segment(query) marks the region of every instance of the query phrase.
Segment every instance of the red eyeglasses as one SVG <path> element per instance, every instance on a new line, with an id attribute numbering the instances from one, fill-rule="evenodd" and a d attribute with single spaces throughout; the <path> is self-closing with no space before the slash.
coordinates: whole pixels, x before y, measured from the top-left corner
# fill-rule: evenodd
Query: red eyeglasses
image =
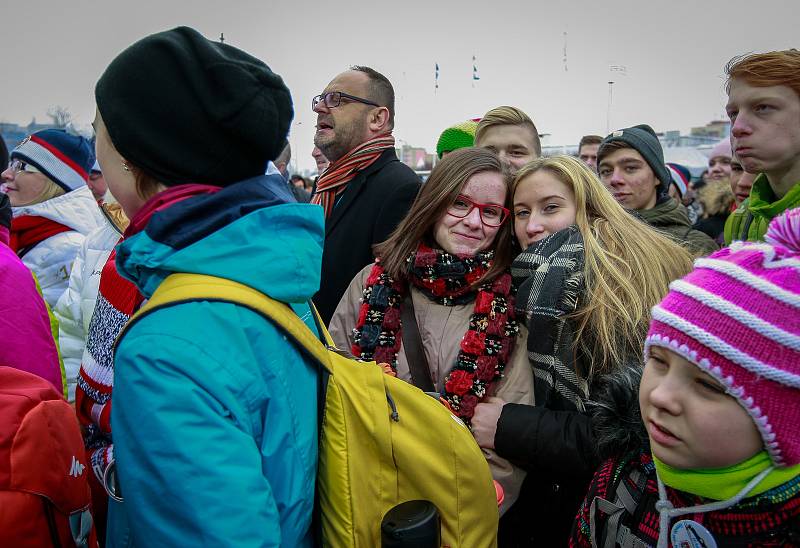
<path id="1" fill-rule="evenodd" d="M 463 218 L 470 214 L 474 208 L 478 208 L 481 220 L 484 225 L 491 227 L 499 227 L 506 221 L 509 216 L 510 212 L 507 208 L 494 204 L 482 204 L 474 201 L 463 195 L 459 195 L 448 208 L 447 213 L 455 217 Z"/>

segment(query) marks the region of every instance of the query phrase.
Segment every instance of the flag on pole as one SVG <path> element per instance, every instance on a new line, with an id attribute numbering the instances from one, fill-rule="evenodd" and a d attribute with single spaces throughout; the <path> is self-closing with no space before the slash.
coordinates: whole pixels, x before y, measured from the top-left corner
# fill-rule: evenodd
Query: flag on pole
<path id="1" fill-rule="evenodd" d="M 438 83 L 439 77 L 439 67 L 438 63 L 439 62 L 435 63 L 435 89 L 438 89 L 439 85 Z"/>
<path id="2" fill-rule="evenodd" d="M 478 74 L 478 70 L 476 64 L 476 57 L 474 54 L 472 58 L 473 64 L 473 71 L 472 80 L 475 81 L 480 79 L 479 75 Z"/>

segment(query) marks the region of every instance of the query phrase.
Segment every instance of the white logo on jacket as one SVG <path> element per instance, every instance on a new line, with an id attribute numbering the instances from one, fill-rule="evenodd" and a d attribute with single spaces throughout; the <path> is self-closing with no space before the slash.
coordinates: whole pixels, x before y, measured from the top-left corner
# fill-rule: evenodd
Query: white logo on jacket
<path id="1" fill-rule="evenodd" d="M 85 466 L 77 460 L 76 456 L 73 456 L 70 470 L 69 475 L 75 477 L 79 477 L 84 472 Z"/>

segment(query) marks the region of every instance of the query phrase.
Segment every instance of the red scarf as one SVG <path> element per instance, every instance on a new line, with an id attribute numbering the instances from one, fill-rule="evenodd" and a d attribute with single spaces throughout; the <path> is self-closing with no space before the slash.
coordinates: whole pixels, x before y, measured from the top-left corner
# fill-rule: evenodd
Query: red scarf
<path id="1" fill-rule="evenodd" d="M 510 274 L 506 272 L 483 284 L 475 292 L 471 285 L 485 274 L 491 266 L 492 252 L 482 253 L 472 257 L 459 257 L 421 245 L 414 255 L 408 281 L 432 300 L 446 306 L 474 302 L 474 310 L 460 345 L 460 350 L 451 370 L 445 378 L 441 394 L 453 412 L 469 425 L 474 412 L 475 406 L 491 392 L 492 385 L 500 378 L 513 350 L 518 332 Z M 365 284 L 351 352 L 359 359 L 388 363 L 396 371 L 396 356 L 401 347 L 402 336 L 401 309 L 407 290 L 405 283 L 395 280 L 376 261 Z"/>
<path id="2" fill-rule="evenodd" d="M 375 162 L 386 149 L 394 148 L 395 140 L 392 135 L 386 134 L 362 143 L 332 164 L 321 174 L 317 182 L 316 191 L 310 203 L 322 205 L 324 209 L 326 219 L 330 217 L 337 199 L 347 188 L 347 183 L 351 180 L 360 172 Z"/>
<path id="3" fill-rule="evenodd" d="M 28 215 L 23 215 L 12 219 L 9 247 L 16 253 L 35 245 L 48 238 L 60 233 L 74 230 L 73 228 L 43 217 Z"/>
<path id="4" fill-rule="evenodd" d="M 202 194 L 212 194 L 222 190 L 222 187 L 210 185 L 198 184 L 184 184 L 170 187 L 150 198 L 133 217 L 124 233 L 124 238 L 129 237 L 139 232 L 145 228 L 152 216 L 156 213 L 190 197 Z"/>

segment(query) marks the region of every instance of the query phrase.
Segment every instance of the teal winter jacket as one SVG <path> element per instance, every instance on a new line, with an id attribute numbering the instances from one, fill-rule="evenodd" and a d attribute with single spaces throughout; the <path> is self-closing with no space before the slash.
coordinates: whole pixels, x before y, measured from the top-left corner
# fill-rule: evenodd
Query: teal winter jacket
<path id="1" fill-rule="evenodd" d="M 117 469 L 124 503 L 112 505 L 109 517 L 108 546 L 288 546 L 310 546 L 317 457 L 318 369 L 269 322 L 251 310 L 229 303 L 201 301 L 175 305 L 155 311 L 134 324 L 116 348 L 112 419 Z M 282 178 L 272 175 L 237 183 L 216 193 L 193 196 L 155 213 L 144 230 L 124 240 L 117 248 L 117 269 L 148 297 L 171 272 L 205 273 L 243 283 L 290 305 L 315 330 L 307 302 L 319 287 L 325 222 L 320 206 L 295 203 Z"/>

